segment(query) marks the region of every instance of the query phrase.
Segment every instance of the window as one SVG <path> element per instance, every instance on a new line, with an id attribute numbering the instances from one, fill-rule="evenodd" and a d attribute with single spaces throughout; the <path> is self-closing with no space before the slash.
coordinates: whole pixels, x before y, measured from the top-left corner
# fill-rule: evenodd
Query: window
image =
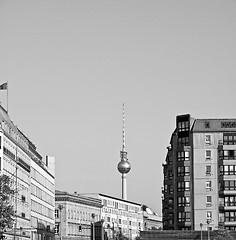
<path id="1" fill-rule="evenodd" d="M 189 207 L 190 205 L 190 197 L 178 197 L 178 207 Z"/>
<path id="2" fill-rule="evenodd" d="M 235 211 L 231 211 L 229 212 L 225 212 L 225 222 L 235 222 L 236 220 L 236 212 Z"/>
<path id="3" fill-rule="evenodd" d="M 21 197 L 22 202 L 25 202 L 26 200 L 26 198 L 23 194 Z"/>
<path id="4" fill-rule="evenodd" d="M 236 150 L 224 150 L 223 155 L 223 156 L 225 160 L 232 159 L 236 159 Z"/>
<path id="5" fill-rule="evenodd" d="M 212 218 L 212 212 L 211 211 L 207 211 L 206 218 L 207 220 L 211 220 Z"/>
<path id="6" fill-rule="evenodd" d="M 178 122 L 178 131 L 180 132 L 184 131 L 188 131 L 189 129 L 189 122 L 187 121 L 181 121 L 183 122 Z"/>
<path id="7" fill-rule="evenodd" d="M 222 190 L 236 190 L 236 181 L 232 180 L 227 180 L 223 182 Z"/>
<path id="8" fill-rule="evenodd" d="M 211 175 L 211 167 L 212 166 L 208 165 L 206 167 L 206 175 Z"/>
<path id="9" fill-rule="evenodd" d="M 207 144 L 211 144 L 211 135 L 205 135 L 205 143 Z"/>
<path id="10" fill-rule="evenodd" d="M 212 206 L 212 196 L 207 196 L 206 199 L 206 206 Z"/>
<path id="11" fill-rule="evenodd" d="M 55 218 L 59 218 L 59 210 L 57 209 L 55 209 Z"/>
<path id="12" fill-rule="evenodd" d="M 207 160 L 210 160 L 211 158 L 211 150 L 206 150 L 205 155 Z"/>
<path id="13" fill-rule="evenodd" d="M 55 234 L 59 234 L 59 224 L 55 224 L 55 226 L 54 230 Z"/>
<path id="14" fill-rule="evenodd" d="M 224 174 L 224 168 L 221 164 L 221 166 L 219 166 L 219 170 L 221 176 L 222 175 Z"/>
<path id="15" fill-rule="evenodd" d="M 168 205 L 169 209 L 173 209 L 173 198 L 169 198 L 168 203 Z"/>
<path id="16" fill-rule="evenodd" d="M 185 181 L 185 191 L 190 191 L 190 182 L 189 181 Z"/>
<path id="17" fill-rule="evenodd" d="M 173 178 L 173 174 L 172 170 L 169 170 L 168 172 L 169 180 L 172 180 Z"/>
<path id="18" fill-rule="evenodd" d="M 190 212 L 178 212 L 178 222 L 190 222 Z"/>
<path id="19" fill-rule="evenodd" d="M 224 201 L 225 206 L 236 206 L 236 196 L 225 196 Z"/>
<path id="20" fill-rule="evenodd" d="M 236 143 L 236 133 L 223 133 L 223 144 L 226 145 L 235 145 Z"/>
<path id="21" fill-rule="evenodd" d="M 167 193 L 168 187 L 165 183 L 164 188 L 164 192 Z"/>
<path id="22" fill-rule="evenodd" d="M 189 144 L 189 137 L 179 137 L 178 140 L 178 146 L 188 146 Z"/>
<path id="23" fill-rule="evenodd" d="M 206 181 L 206 188 L 208 191 L 211 190 L 211 181 Z"/>
<path id="24" fill-rule="evenodd" d="M 189 161 L 190 157 L 190 152 L 188 151 L 179 151 L 177 154 L 177 161 L 180 161 L 178 162 L 183 161 Z"/>
<path id="25" fill-rule="evenodd" d="M 169 185 L 169 194 L 173 194 L 173 185 Z"/>
<path id="26" fill-rule="evenodd" d="M 206 121 L 205 124 L 205 128 L 210 128 L 210 122 Z"/>
<path id="27" fill-rule="evenodd" d="M 190 191 L 190 182 L 188 181 L 183 182 L 185 181 L 181 182 L 178 182 L 177 187 L 177 191 L 179 192 L 186 191 Z"/>
<path id="28" fill-rule="evenodd" d="M 235 175 L 236 173 L 236 169 L 235 165 L 223 165 L 225 166 L 220 166 L 220 175 L 224 174 L 225 175 Z"/>
<path id="29" fill-rule="evenodd" d="M 190 174 L 190 166 L 180 166 L 182 167 L 178 167 L 177 170 L 177 176 L 189 176 Z"/>

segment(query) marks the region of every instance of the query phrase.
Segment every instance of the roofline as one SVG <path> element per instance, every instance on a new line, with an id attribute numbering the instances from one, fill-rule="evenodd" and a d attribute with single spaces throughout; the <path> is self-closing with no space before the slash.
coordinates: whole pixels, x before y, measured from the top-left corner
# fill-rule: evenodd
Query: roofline
<path id="1" fill-rule="evenodd" d="M 104 197 L 106 197 L 121 201 L 133 204 L 140 206 L 144 205 L 143 204 L 134 202 L 127 200 L 125 200 L 121 198 L 115 197 L 108 195 L 100 193 L 79 193 L 76 195 L 73 194 L 73 193 L 70 195 L 77 196 L 84 196 L 88 197 L 90 195 L 98 195 Z M 63 194 L 71 194 L 65 191 L 56 190 L 55 193 L 56 194 L 58 193 L 56 192 Z"/>

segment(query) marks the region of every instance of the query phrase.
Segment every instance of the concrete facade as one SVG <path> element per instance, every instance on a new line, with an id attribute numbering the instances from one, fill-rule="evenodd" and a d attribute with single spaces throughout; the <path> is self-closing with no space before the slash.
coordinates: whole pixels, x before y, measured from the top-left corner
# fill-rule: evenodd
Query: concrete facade
<path id="1" fill-rule="evenodd" d="M 54 158 L 47 157 L 45 161 L 37 151 L 36 147 L 14 123 L 9 117 L 5 109 L 0 105 L 0 174 L 5 174 L 14 180 L 14 186 L 17 193 L 12 201 L 15 208 L 16 215 L 14 227 L 13 229 L 9 229 L 4 233 L 8 240 L 15 240 L 22 239 L 20 240 L 36 239 L 34 240 L 47 239 L 49 240 L 54 238 L 54 201 L 55 197 L 54 182 Z"/>
<path id="2" fill-rule="evenodd" d="M 176 128 L 171 137 L 170 145 L 167 152 L 166 161 L 163 165 L 164 175 L 163 198 L 163 226 L 164 230 L 217 230 L 219 226 L 223 226 L 227 229 L 232 230 L 236 230 L 236 119 L 195 119 L 188 115 L 180 115 L 176 117 Z"/>

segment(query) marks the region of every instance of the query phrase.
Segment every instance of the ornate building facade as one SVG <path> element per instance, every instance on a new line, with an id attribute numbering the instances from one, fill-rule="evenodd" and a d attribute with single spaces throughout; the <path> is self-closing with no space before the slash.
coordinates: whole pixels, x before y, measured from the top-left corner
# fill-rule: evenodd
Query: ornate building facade
<path id="1" fill-rule="evenodd" d="M 56 196 L 55 219 L 55 231 L 57 239 L 91 239 L 91 234 L 92 226 L 95 222 L 99 222 L 101 219 L 101 211 L 102 205 L 100 200 L 96 198 L 85 196 L 76 193 L 76 192 L 72 194 L 67 192 L 61 191 L 56 190 Z"/>

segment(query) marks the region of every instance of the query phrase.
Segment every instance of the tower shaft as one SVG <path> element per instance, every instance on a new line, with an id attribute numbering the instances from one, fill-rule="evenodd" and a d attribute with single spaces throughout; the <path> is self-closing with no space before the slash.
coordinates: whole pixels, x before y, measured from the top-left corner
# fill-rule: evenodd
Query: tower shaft
<path id="1" fill-rule="evenodd" d="M 127 180 L 126 175 L 128 175 L 124 173 L 124 175 L 123 173 L 121 177 L 122 179 L 122 199 L 127 200 Z"/>
<path id="2" fill-rule="evenodd" d="M 127 153 L 125 149 L 125 124 L 124 107 L 124 103 L 123 106 L 123 112 L 122 119 L 123 123 L 122 130 L 122 149 L 120 152 L 120 157 L 121 159 L 117 166 L 118 170 L 122 175 L 121 177 L 122 181 L 122 199 L 127 200 L 127 179 L 126 177 L 128 172 L 130 171 L 131 167 L 130 163 L 128 161 L 127 157 Z"/>

